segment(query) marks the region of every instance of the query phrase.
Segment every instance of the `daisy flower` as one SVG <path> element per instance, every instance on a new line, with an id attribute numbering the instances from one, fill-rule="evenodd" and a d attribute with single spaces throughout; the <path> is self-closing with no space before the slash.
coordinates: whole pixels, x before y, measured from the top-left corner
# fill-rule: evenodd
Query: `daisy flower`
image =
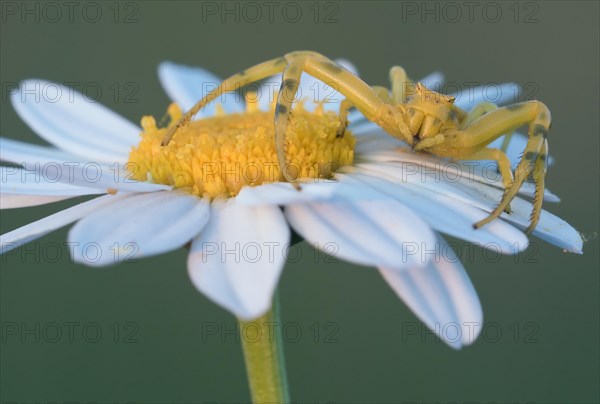
<path id="1" fill-rule="evenodd" d="M 150 116 L 142 118 L 141 128 L 69 88 L 42 80 L 27 80 L 10 96 L 15 110 L 28 125 L 52 146 L 31 145 L 6 138 L 0 138 L 0 159 L 15 164 L 1 167 L 2 183 L 0 206 L 4 209 L 33 206 L 86 195 L 98 196 L 2 235 L 0 241 L 3 253 L 75 222 L 68 235 L 73 261 L 101 267 L 131 258 L 150 257 L 189 245 L 188 272 L 196 289 L 243 320 L 255 319 L 269 310 L 294 231 L 312 245 L 329 253 L 333 244 L 337 258 L 378 269 L 387 283 L 424 323 L 453 349 L 474 343 L 483 321 L 479 299 L 460 261 L 441 233 L 506 254 L 514 254 L 526 248 L 529 242 L 524 233 L 532 207 L 526 198 L 517 197 L 511 204 L 512 212 L 475 231 L 472 225 L 492 212 L 503 194 L 500 178 L 482 162 L 453 162 L 412 151 L 359 114 L 351 112 L 347 134 L 337 139 L 335 135 L 339 123 L 335 112 L 342 97 L 306 74 L 301 81 L 301 93 L 325 102 L 317 106 L 297 104 L 288 137 L 292 142 L 287 159 L 306 180 L 299 191 L 280 180 L 273 138 L 271 96 L 273 87 L 257 87 L 256 101 L 245 103 L 232 93 L 210 104 L 189 127 L 180 131 L 166 148 L 159 145 L 167 129 Z M 158 68 L 160 80 L 174 103 L 168 110 L 171 124 L 205 94 L 208 83 L 216 85 L 221 80 L 205 70 L 164 62 Z M 568 251 L 581 253 L 582 238 L 569 224 L 545 210 L 532 234 Z M 483 99 L 481 88 L 470 92 L 471 96 L 455 93 L 457 105 L 468 110 Z M 506 153 L 514 164 L 525 145 L 525 136 L 515 134 Z M 442 81 L 439 73 L 420 80 L 428 87 Z M 504 95 L 497 102 L 507 102 L 515 93 L 503 84 Z M 533 187 L 523 186 L 521 196 L 533 196 Z M 457 325 L 452 334 L 445 332 L 447 324 Z M 547 191 L 546 201 L 559 200 Z"/>

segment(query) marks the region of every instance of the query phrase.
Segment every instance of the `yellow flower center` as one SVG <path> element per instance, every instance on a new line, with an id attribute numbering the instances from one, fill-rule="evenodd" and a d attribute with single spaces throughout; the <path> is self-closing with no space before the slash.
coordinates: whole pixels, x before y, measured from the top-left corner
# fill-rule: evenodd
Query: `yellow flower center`
<path id="1" fill-rule="evenodd" d="M 169 185 L 182 189 L 199 196 L 212 198 L 236 196 L 243 186 L 253 186 L 271 182 L 282 181 L 283 177 L 278 163 L 274 139 L 274 111 L 264 112 L 258 110 L 255 104 L 248 103 L 247 112 L 227 115 L 221 112 L 214 117 L 192 121 L 186 128 L 180 128 L 167 147 L 160 144 L 170 126 L 175 124 L 183 113 L 175 103 L 169 107 L 170 125 L 160 129 L 151 115 L 143 117 L 141 123 L 143 130 L 140 143 L 130 152 L 128 168 L 134 179 Z M 289 122 L 286 138 L 287 171 L 292 178 L 330 178 L 339 167 L 353 163 L 355 139 L 348 130 L 342 137 L 335 136 L 340 124 L 338 115 L 332 112 L 324 112 L 320 106 L 313 112 L 307 112 L 299 102 Z"/>

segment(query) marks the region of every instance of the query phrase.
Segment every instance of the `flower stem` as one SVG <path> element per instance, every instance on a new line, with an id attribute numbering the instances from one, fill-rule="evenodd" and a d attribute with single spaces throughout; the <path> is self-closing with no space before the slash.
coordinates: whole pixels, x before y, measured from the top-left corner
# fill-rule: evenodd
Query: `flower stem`
<path id="1" fill-rule="evenodd" d="M 272 308 L 262 316 L 252 321 L 238 320 L 251 396 L 254 403 L 286 403 L 290 402 L 283 352 L 281 333 L 281 325 L 279 317 L 279 301 L 277 292 L 274 297 Z"/>

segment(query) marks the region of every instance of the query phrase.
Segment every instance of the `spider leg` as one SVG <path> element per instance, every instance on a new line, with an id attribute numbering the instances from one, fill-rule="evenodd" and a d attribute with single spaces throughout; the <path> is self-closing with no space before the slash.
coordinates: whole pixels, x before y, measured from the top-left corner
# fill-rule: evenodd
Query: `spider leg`
<path id="1" fill-rule="evenodd" d="M 383 102 L 388 104 L 392 104 L 394 103 L 393 99 L 390 95 L 390 90 L 387 88 L 383 86 L 371 86 L 372 89 Z"/>
<path id="2" fill-rule="evenodd" d="M 464 129 L 470 126 L 472 123 L 474 121 L 485 114 L 494 110 L 499 107 L 495 104 L 487 102 L 482 102 L 474 107 L 464 118 L 461 122 L 461 129 Z M 506 154 L 509 145 L 514 133 L 510 132 L 505 135 L 503 141 L 499 149 Z"/>
<path id="3" fill-rule="evenodd" d="M 482 102 L 477 105 L 470 111 L 468 113 L 462 121 L 461 119 L 460 128 L 465 129 L 469 127 L 473 122 L 489 112 L 490 112 L 499 108 L 496 104 L 488 102 Z M 506 157 L 506 152 L 511 139 L 513 135 L 512 131 L 505 135 L 501 146 L 499 151 Z M 490 159 L 497 161 L 498 165 L 498 169 L 504 179 L 506 176 L 503 172 L 499 161 L 493 158 Z M 508 214 L 510 210 L 509 206 L 505 210 Z M 510 176 L 512 182 L 512 172 Z M 510 170 L 510 161 L 508 166 Z M 506 189 L 506 182 L 505 184 L 504 184 Z"/>
<path id="4" fill-rule="evenodd" d="M 161 144 L 164 146 L 168 144 L 179 128 L 187 126 L 195 114 L 212 101 L 221 95 L 228 92 L 234 91 L 248 84 L 265 78 L 275 74 L 280 73 L 285 69 L 287 62 L 284 57 L 280 57 L 256 65 L 234 75 L 223 81 L 220 86 L 209 93 L 197 103 L 183 116 L 179 120 L 175 125 L 171 127 L 163 139 Z"/>
<path id="5" fill-rule="evenodd" d="M 498 106 L 492 103 L 488 102 L 483 102 L 478 104 L 470 111 L 467 114 L 460 122 L 460 129 L 463 130 L 469 127 L 473 122 L 487 113 L 492 111 L 498 109 Z"/>
<path id="6" fill-rule="evenodd" d="M 533 171 L 536 183 L 536 197 L 543 198 L 544 182 L 539 179 L 545 172 L 546 159 L 545 146 L 547 135 L 551 122 L 550 112 L 545 105 L 537 101 L 530 101 L 496 109 L 486 114 L 475 121 L 465 130 L 459 133 L 452 139 L 448 141 L 448 146 L 456 148 L 478 149 L 488 144 L 503 134 L 511 131 L 524 124 L 529 124 L 529 138 L 521 159 L 515 171 L 513 184 L 505 190 L 501 201 L 494 211 L 485 219 L 476 223 L 473 227 L 478 228 L 497 218 L 508 206 L 510 202 L 517 194 L 523 183 Z M 538 222 L 541 209 L 541 200 L 534 204 L 531 220 L 533 227 Z M 542 160 L 538 163 L 538 159 Z"/>
<path id="7" fill-rule="evenodd" d="M 484 148 L 465 158 L 465 160 L 492 160 L 496 162 L 502 178 L 503 185 L 505 190 L 510 188 L 513 183 L 513 175 L 511 169 L 511 165 L 510 161 L 504 152 L 500 149 L 488 148 Z M 507 213 L 510 213 L 510 205 L 509 205 L 503 210 Z"/>
<path id="8" fill-rule="evenodd" d="M 389 76 L 390 80 L 392 89 L 392 98 L 395 104 L 404 103 L 408 97 L 414 93 L 414 84 L 408 77 L 406 71 L 402 67 L 398 66 L 394 66 L 390 69 Z"/>
<path id="9" fill-rule="evenodd" d="M 501 146 L 500 149 L 505 153 L 507 152 L 510 141 L 511 141 L 514 134 L 514 133 L 515 132 L 506 134 L 504 138 Z"/>
<path id="10" fill-rule="evenodd" d="M 339 113 L 338 113 L 340 121 L 340 125 L 336 133 L 336 137 L 343 137 L 349 123 L 348 120 L 348 111 L 355 106 L 348 99 L 344 98 L 340 103 Z"/>
<path id="11" fill-rule="evenodd" d="M 337 137 L 343 137 L 344 133 L 348 126 L 348 111 L 355 106 L 346 97 L 340 103 L 339 113 L 340 125 L 336 134 Z M 386 87 L 380 86 L 372 86 L 373 91 L 378 95 L 383 102 L 388 104 L 392 104 L 394 102 L 390 96 L 390 91 Z"/>
<path id="12" fill-rule="evenodd" d="M 420 151 L 429 148 L 431 148 L 444 143 L 445 141 L 445 137 L 442 133 L 438 134 L 433 137 L 426 138 L 421 140 L 414 146 L 414 150 L 416 151 Z"/>
<path id="13" fill-rule="evenodd" d="M 298 64 L 293 62 L 290 62 L 283 72 L 282 81 L 276 104 L 275 113 L 275 136 L 276 148 L 279 166 L 283 176 L 287 181 L 292 183 L 296 189 L 300 189 L 297 183 L 298 178 L 292 178 L 289 173 L 286 158 L 286 140 L 285 136 L 288 124 L 291 117 L 291 107 L 299 87 L 302 70 Z"/>
<path id="14" fill-rule="evenodd" d="M 391 104 L 386 104 L 378 95 L 377 91 L 335 62 L 315 52 L 305 51 L 288 53 L 284 56 L 287 62 L 287 66 L 284 71 L 282 85 L 278 96 L 275 114 L 275 141 L 279 166 L 281 167 L 284 178 L 289 182 L 297 182 L 288 173 L 286 161 L 286 132 L 292 104 L 299 85 L 301 74 L 305 72 L 316 78 L 330 85 L 347 98 L 347 102 L 343 105 L 347 112 L 348 105 L 356 107 L 366 118 L 383 127 L 391 132 L 398 133 L 398 124 L 394 117 L 398 113 Z"/>
<path id="15" fill-rule="evenodd" d="M 530 220 L 530 224 L 524 233 L 529 234 L 535 229 L 540 217 L 544 195 L 544 184 L 547 166 L 548 148 L 547 140 L 545 140 L 542 146 L 539 157 L 536 161 L 533 173 L 533 178 L 535 182 L 535 194 L 534 198 L 533 209 Z"/>

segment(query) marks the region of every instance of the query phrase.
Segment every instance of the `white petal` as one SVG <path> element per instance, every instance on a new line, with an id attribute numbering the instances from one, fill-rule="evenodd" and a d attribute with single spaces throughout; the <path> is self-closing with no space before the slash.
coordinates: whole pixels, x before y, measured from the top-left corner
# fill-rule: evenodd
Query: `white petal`
<path id="1" fill-rule="evenodd" d="M 134 259 L 162 253 L 179 248 L 189 241 L 202 230 L 209 217 L 209 203 L 194 196 L 173 191 L 134 195 L 104 209 L 97 209 L 94 213 L 79 221 L 70 231 L 68 240 L 76 246 L 72 251 L 72 257 L 74 261 L 93 266 L 103 266 L 117 263 L 129 259 Z"/>
<path id="2" fill-rule="evenodd" d="M 497 169 L 497 165 L 495 162 L 487 161 L 464 161 L 459 163 L 464 178 L 467 182 L 471 182 L 475 181 L 485 185 L 494 187 L 498 189 L 504 189 L 504 187 L 501 176 Z M 525 196 L 532 198 L 535 196 L 535 184 L 532 182 L 527 182 L 522 184 L 522 185 L 518 192 L 518 195 Z M 549 190 L 550 189 L 544 188 L 544 201 L 549 202 L 560 202 L 560 198 Z"/>
<path id="3" fill-rule="evenodd" d="M 78 187 L 47 180 L 37 172 L 27 171 L 17 167 L 0 166 L 0 209 L 6 209 L 27 207 L 51 203 L 82 195 L 103 194 L 103 191 L 90 188 Z"/>
<path id="4" fill-rule="evenodd" d="M 467 111 L 469 111 L 478 104 L 482 102 L 489 102 L 500 105 L 505 104 L 510 104 L 518 102 L 518 98 L 520 91 L 520 86 L 516 83 L 504 83 L 500 84 L 496 83 L 490 83 L 485 85 L 473 87 L 469 86 L 451 95 L 456 97 L 454 104 L 459 107 Z"/>
<path id="5" fill-rule="evenodd" d="M 365 161 L 382 162 L 404 166 L 413 170 L 418 168 L 419 172 L 415 171 L 411 175 L 416 175 L 426 178 L 446 177 L 453 178 L 458 175 L 462 177 L 468 182 L 475 181 L 498 188 L 503 190 L 503 183 L 495 162 L 483 160 L 448 161 L 435 156 L 422 153 L 413 153 L 406 144 L 388 135 L 382 130 L 370 122 L 365 124 L 360 124 L 357 129 L 352 129 L 357 138 L 355 150 L 357 162 Z M 507 155 L 515 162 L 519 161 L 527 139 L 518 133 L 512 139 Z M 519 194 L 530 197 L 534 196 L 535 188 L 534 183 L 525 183 L 519 190 Z M 547 189 L 544 190 L 544 200 L 548 202 L 559 202 L 560 198 Z M 491 146 L 499 147 L 498 140 Z"/>
<path id="6" fill-rule="evenodd" d="M 351 125 L 355 125 L 367 122 L 371 123 L 369 122 L 363 114 L 359 111 L 355 109 L 351 109 L 348 113 L 348 114 L 347 118 L 349 123 L 349 127 L 351 127 Z"/>
<path id="7" fill-rule="evenodd" d="M 40 205 L 47 204 L 71 198 L 76 196 L 45 196 L 22 194 L 8 194 L 0 193 L 0 210 L 6 209 L 21 208 Z"/>
<path id="8" fill-rule="evenodd" d="M 494 187 L 500 189 L 504 189 L 501 175 L 498 170 L 496 162 L 483 160 L 470 161 L 466 161 L 453 162 L 448 164 L 454 172 L 460 172 L 460 175 L 468 182 L 476 181 L 482 184 Z M 535 193 L 535 184 L 531 182 L 522 183 L 522 185 L 518 192 L 519 195 L 530 197 L 534 197 Z M 546 188 L 544 191 L 544 200 L 548 202 L 559 202 L 560 198 L 556 195 Z"/>
<path id="9" fill-rule="evenodd" d="M 58 182 L 79 187 L 99 189 L 104 193 L 109 191 L 140 192 L 138 193 L 171 190 L 171 186 L 146 182 L 142 182 L 130 179 L 131 174 L 127 172 L 118 166 L 108 166 L 95 163 L 63 162 L 65 163 L 48 163 L 44 165 L 30 164 L 28 163 L 23 166 L 28 170 L 32 171 L 46 180 L 50 182 Z"/>
<path id="10" fill-rule="evenodd" d="M 286 217 L 293 229 L 314 246 L 336 257 L 352 262 L 369 266 L 386 266 L 392 268 L 400 268 L 424 264 L 430 257 L 424 256 L 423 251 L 433 247 L 435 243 L 435 236 L 427 224 L 402 204 L 373 191 L 363 194 L 361 198 L 337 198 L 331 201 L 287 206 L 285 210 Z"/>
<path id="11" fill-rule="evenodd" d="M 125 195 L 105 195 L 82 203 L 51 215 L 22 227 L 16 229 L 0 236 L 0 253 L 4 253 L 42 236 L 76 221 L 102 207 L 111 205 L 127 196 Z"/>
<path id="12" fill-rule="evenodd" d="M 539 222 L 533 234 L 550 243 L 566 250 L 570 252 L 581 253 L 583 241 L 580 234 L 575 229 L 562 219 L 542 209 Z M 478 207 L 484 211 L 489 213 L 498 205 L 502 198 L 503 191 L 497 188 L 484 185 L 478 182 L 474 182 L 461 187 L 462 192 L 455 193 L 453 197 L 457 196 L 459 199 Z M 510 205 L 512 210 L 511 214 L 502 213 L 500 218 L 523 229 L 528 227 L 532 210 L 532 204 L 521 198 L 517 197 L 512 200 Z"/>
<path id="13" fill-rule="evenodd" d="M 487 217 L 486 213 L 474 206 L 466 204 L 440 193 L 436 193 L 426 188 L 416 186 L 410 183 L 396 184 L 386 181 L 384 176 L 379 175 L 375 172 L 359 172 L 349 175 L 354 179 L 404 204 L 417 214 L 433 228 L 441 232 L 473 243 L 496 252 L 506 254 L 514 254 L 525 249 L 528 245 L 528 239 L 523 233 L 514 227 L 500 220 L 495 221 L 476 231 L 472 224 Z M 342 174 L 337 176 L 343 178 Z"/>
<path id="14" fill-rule="evenodd" d="M 562 248 L 569 252 L 581 254 L 584 242 L 580 233 L 568 223 L 562 219 L 544 210 L 541 211 L 540 221 L 532 234 L 552 244 Z M 509 222 L 517 218 L 513 215 L 512 217 L 506 218 Z M 522 226 L 524 229 L 524 224 Z"/>
<path id="15" fill-rule="evenodd" d="M 423 84 L 429 89 L 439 92 L 440 89 L 443 88 L 444 82 L 444 74 L 438 71 L 432 73 L 418 81 Z"/>
<path id="16" fill-rule="evenodd" d="M 497 206 L 501 199 L 503 191 L 499 188 L 489 186 L 476 181 L 459 177 L 450 176 L 435 170 L 423 170 L 422 165 L 425 161 L 425 156 L 419 156 L 423 159 L 417 164 L 399 165 L 377 163 L 359 164 L 354 168 L 345 168 L 346 171 L 357 170 L 368 170 L 368 173 L 387 179 L 403 187 L 409 184 L 452 198 L 454 204 L 466 204 L 471 205 L 489 213 Z M 539 224 L 533 234 L 553 244 L 569 251 L 579 253 L 582 247 L 582 241 L 578 232 L 564 221 L 546 211 L 542 211 Z M 524 229 L 528 226 L 532 204 L 518 197 L 511 202 L 512 214 L 502 213 L 501 218 Z M 515 253 L 515 247 L 519 250 L 528 246 L 521 240 L 515 238 L 516 244 L 511 251 L 503 249 L 506 253 Z M 441 168 L 438 164 L 437 169 Z"/>
<path id="17" fill-rule="evenodd" d="M 562 219 L 545 210 L 542 210 L 538 224 L 533 232 L 534 235 L 552 244 L 571 252 L 582 254 L 583 240 L 579 232 Z M 515 198 L 511 203 L 512 214 L 508 214 L 502 213 L 501 218 L 523 229 L 529 225 L 532 208 L 532 204 L 520 198 Z M 495 197 L 499 201 L 501 197 L 501 192 L 499 190 Z"/>
<path id="18" fill-rule="evenodd" d="M 379 155 L 389 155 L 390 159 L 397 158 L 396 154 L 396 149 L 402 149 L 406 150 L 408 147 L 405 143 L 389 135 L 380 128 L 376 127 L 376 125 L 370 122 L 365 124 L 357 125 L 356 128 L 351 128 L 353 134 L 357 135 L 357 141 L 355 149 L 355 154 L 358 159 L 365 160 L 374 160 L 379 161 Z"/>
<path id="19" fill-rule="evenodd" d="M 389 285 L 395 292 L 425 325 L 437 334 L 440 339 L 456 350 L 473 343 L 481 331 L 483 322 L 483 315 L 481 305 L 476 292 L 459 259 L 445 241 L 440 236 L 438 259 L 423 267 L 414 267 L 399 271 L 386 268 L 379 268 L 380 272 Z"/>
<path id="20" fill-rule="evenodd" d="M 367 161 L 366 165 L 375 164 L 392 176 L 397 176 L 402 182 L 411 181 L 419 181 L 425 186 L 430 186 L 434 188 L 445 187 L 452 191 L 463 188 L 461 184 L 467 187 L 474 183 L 479 183 L 498 188 L 503 189 L 501 178 L 496 172 L 496 164 L 483 161 L 458 162 L 445 160 L 435 156 L 423 153 L 414 153 L 409 149 L 401 147 L 396 147 L 389 141 L 363 135 L 359 138 L 369 139 L 363 144 L 359 142 L 356 149 L 361 151 L 358 156 L 360 161 Z M 519 194 L 531 196 L 533 192 L 531 185 L 526 185 L 519 190 Z M 553 201 L 559 199 L 549 191 L 544 194 L 544 200 Z M 385 145 L 389 145 L 389 149 L 385 150 Z M 364 163 L 357 162 L 358 167 Z"/>
<path id="21" fill-rule="evenodd" d="M 5 194 L 30 195 L 45 196 L 76 196 L 98 194 L 106 193 L 96 189 L 90 188 L 79 187 L 61 183 L 57 181 L 50 181 L 35 171 L 28 171 L 18 167 L 12 167 L 0 166 L 0 193 Z"/>
<path id="22" fill-rule="evenodd" d="M 219 77 L 204 69 L 196 67 L 191 67 L 167 61 L 161 63 L 158 68 L 158 73 L 161 84 L 171 99 L 177 103 L 185 111 L 190 109 L 208 93 L 219 86 L 222 81 Z M 244 102 L 238 93 L 232 92 L 223 95 L 216 100 L 210 103 L 195 116 L 198 118 L 213 116 L 215 113 L 216 103 L 221 104 L 226 112 L 231 113 L 240 112 L 244 110 Z"/>
<path id="23" fill-rule="evenodd" d="M 82 161 L 81 157 L 63 151 L 52 147 L 42 146 L 30 144 L 2 137 L 0 137 L 0 160 L 25 165 L 26 163 L 33 164 L 42 164 L 61 162 L 73 162 Z"/>
<path id="24" fill-rule="evenodd" d="M 139 135 L 141 129 L 92 99 L 84 97 L 81 93 L 60 84 L 37 79 L 22 81 L 20 89 L 11 95 L 12 104 L 19 115 L 36 133 L 52 144 L 68 152 L 94 161 L 111 163 L 127 161 L 128 155 L 131 147 L 139 142 Z"/>
<path id="25" fill-rule="evenodd" d="M 38 176 L 49 182 L 58 182 L 74 186 L 98 189 L 105 192 L 109 189 L 128 192 L 151 192 L 171 189 L 170 186 L 145 182 L 140 182 L 130 179 L 131 175 L 121 164 L 114 163 L 110 166 L 92 161 L 86 161 L 76 158 L 72 159 L 60 151 L 50 148 L 32 145 L 0 137 L 0 159 L 23 165 L 27 170 L 35 172 Z"/>
<path id="26" fill-rule="evenodd" d="M 257 318 L 270 308 L 273 294 L 281 272 L 284 266 L 290 239 L 290 231 L 279 208 L 274 206 L 244 206 L 237 203 L 235 199 L 230 199 L 225 202 L 219 201 L 213 202 L 213 209 L 209 223 L 200 235 L 194 239 L 188 261 L 188 271 L 194 285 L 209 298 L 241 318 L 247 320 Z"/>
<path id="27" fill-rule="evenodd" d="M 301 184 L 301 190 L 296 190 L 291 183 L 286 183 L 280 182 L 261 185 L 253 187 L 247 186 L 242 188 L 236 198 L 238 203 L 249 206 L 264 205 L 286 205 L 296 203 L 301 203 L 319 201 L 330 199 L 334 195 L 336 182 L 324 180 L 313 181 Z"/>
<path id="28" fill-rule="evenodd" d="M 388 134 L 382 129 L 374 123 L 365 119 L 360 112 L 355 110 L 351 110 L 349 114 L 349 124 L 348 128 L 352 133 L 358 137 L 362 137 L 361 135 L 373 133 L 374 131 L 385 135 L 385 136 L 393 139 L 393 137 Z M 354 112 L 362 116 L 360 117 L 355 117 L 353 121 L 350 117 Z"/>

